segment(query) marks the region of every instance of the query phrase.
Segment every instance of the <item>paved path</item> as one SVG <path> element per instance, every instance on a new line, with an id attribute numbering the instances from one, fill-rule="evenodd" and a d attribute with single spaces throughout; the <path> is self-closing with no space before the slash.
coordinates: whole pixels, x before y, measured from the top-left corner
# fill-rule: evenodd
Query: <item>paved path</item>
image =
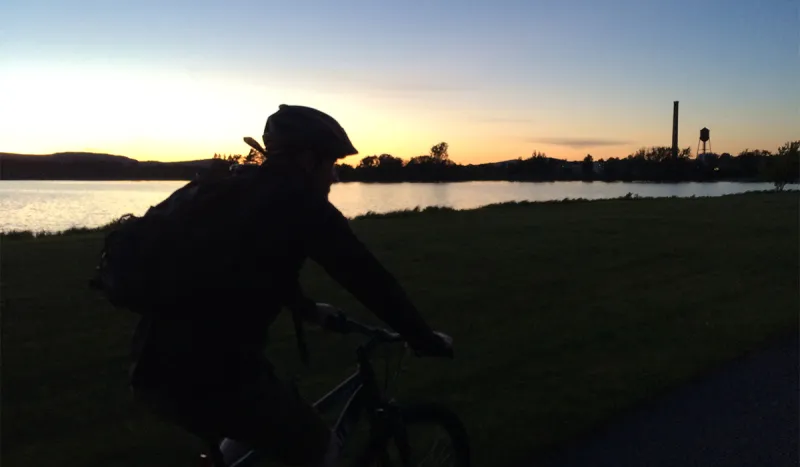
<path id="1" fill-rule="evenodd" d="M 538 467 L 663 466 L 737 466 L 760 467 L 799 465 L 800 411 L 800 339 L 786 339 L 770 349 L 759 351 L 679 390 L 648 408 L 624 417 L 601 432 L 551 453 L 531 464 Z"/>

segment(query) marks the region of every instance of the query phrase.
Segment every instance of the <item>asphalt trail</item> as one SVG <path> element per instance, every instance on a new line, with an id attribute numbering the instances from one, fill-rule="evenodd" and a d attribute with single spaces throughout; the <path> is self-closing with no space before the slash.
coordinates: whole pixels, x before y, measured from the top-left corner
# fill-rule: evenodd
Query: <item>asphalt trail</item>
<path id="1" fill-rule="evenodd" d="M 794 337 L 780 342 L 772 347 L 749 355 L 683 387 L 646 408 L 623 417 L 603 430 L 575 443 L 565 445 L 533 461 L 530 465 L 546 467 L 701 466 L 737 466 L 759 467 L 800 465 L 800 351 L 800 339 Z"/>

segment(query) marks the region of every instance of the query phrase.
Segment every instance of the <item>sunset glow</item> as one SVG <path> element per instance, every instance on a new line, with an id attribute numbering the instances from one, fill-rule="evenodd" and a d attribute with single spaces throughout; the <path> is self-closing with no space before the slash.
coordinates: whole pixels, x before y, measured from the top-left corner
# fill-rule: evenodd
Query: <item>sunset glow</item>
<path id="1" fill-rule="evenodd" d="M 90 151 L 123 155 L 141 160 L 173 161 L 209 158 L 214 153 L 247 153 L 242 136 L 260 137 L 267 116 L 283 103 L 313 106 L 334 116 L 347 130 L 360 154 L 347 160 L 352 163 L 369 154 L 389 153 L 405 159 L 422 154 L 439 141 L 449 142 L 451 158 L 462 165 L 528 157 L 534 149 L 561 158 L 626 156 L 641 146 L 670 145 L 673 100 L 680 100 L 680 146 L 696 150 L 699 128 L 710 127 L 713 151 L 737 153 L 746 148 L 772 149 L 800 135 L 800 63 L 797 59 L 800 24 L 797 2 L 762 3 L 754 0 L 644 3 L 621 0 L 554 2 L 505 2 L 468 7 L 456 2 L 373 4 L 361 1 L 313 2 L 302 5 L 246 0 L 165 6 L 155 0 L 103 7 L 84 0 L 65 6 L 55 0 L 13 1 L 0 4 L 0 14 L 8 26 L 0 50 L 0 151 L 39 154 L 67 151 Z M 701 20 L 704 14 L 715 16 L 713 21 Z"/>

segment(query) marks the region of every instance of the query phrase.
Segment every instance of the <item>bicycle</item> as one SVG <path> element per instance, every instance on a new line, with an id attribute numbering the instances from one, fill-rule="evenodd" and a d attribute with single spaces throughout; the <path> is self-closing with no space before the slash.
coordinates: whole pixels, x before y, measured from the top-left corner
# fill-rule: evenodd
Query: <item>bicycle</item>
<path id="1" fill-rule="evenodd" d="M 356 349 L 358 369 L 312 405 L 321 413 L 330 413 L 335 406 L 344 403 L 344 407 L 340 413 L 332 431 L 338 453 L 337 464 L 342 460 L 341 455 L 352 431 L 365 414 L 370 425 L 367 445 L 356 458 L 352 465 L 356 467 L 399 465 L 391 462 L 389 454 L 389 444 L 395 444 L 403 467 L 422 464 L 411 463 L 419 459 L 412 457 L 408 429 L 412 426 L 431 426 L 443 428 L 452 446 L 452 466 L 457 467 L 470 467 L 469 439 L 465 427 L 457 415 L 447 407 L 436 403 L 421 403 L 403 406 L 393 399 L 386 397 L 379 384 L 371 363 L 372 353 L 383 344 L 404 342 L 400 335 L 388 330 L 363 324 L 346 316 L 343 312 L 339 311 L 319 324 L 322 329 L 343 334 L 358 333 L 370 338 Z M 209 462 L 208 467 L 251 467 L 260 460 L 257 452 L 246 448 L 235 440 L 225 439 L 218 443 L 210 443 L 206 453 L 200 455 Z"/>

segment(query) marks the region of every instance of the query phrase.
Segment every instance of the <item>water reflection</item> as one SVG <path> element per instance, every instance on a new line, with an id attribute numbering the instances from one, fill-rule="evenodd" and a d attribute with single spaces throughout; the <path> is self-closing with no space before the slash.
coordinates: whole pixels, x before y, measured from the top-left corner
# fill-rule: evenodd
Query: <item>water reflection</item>
<path id="1" fill-rule="evenodd" d="M 772 184 L 738 182 L 658 184 L 649 183 L 559 182 L 528 183 L 510 182 L 463 182 L 437 184 L 423 183 L 373 184 L 357 183 L 343 183 L 334 185 L 331 192 L 331 200 L 344 214 L 350 217 L 370 212 L 387 212 L 418 207 L 445 206 L 461 209 L 475 208 L 484 205 L 512 201 L 544 201 L 568 198 L 598 199 L 620 197 L 630 193 L 646 197 L 680 196 L 714 196 L 752 191 L 773 189 Z M 125 213 L 142 214 L 151 206 L 162 200 L 186 182 L 160 181 L 133 182 L 125 181 L 104 182 L 84 181 L 0 181 L 0 230 L 61 230 L 75 226 L 99 226 Z M 789 189 L 797 189 L 798 185 L 791 185 Z"/>

